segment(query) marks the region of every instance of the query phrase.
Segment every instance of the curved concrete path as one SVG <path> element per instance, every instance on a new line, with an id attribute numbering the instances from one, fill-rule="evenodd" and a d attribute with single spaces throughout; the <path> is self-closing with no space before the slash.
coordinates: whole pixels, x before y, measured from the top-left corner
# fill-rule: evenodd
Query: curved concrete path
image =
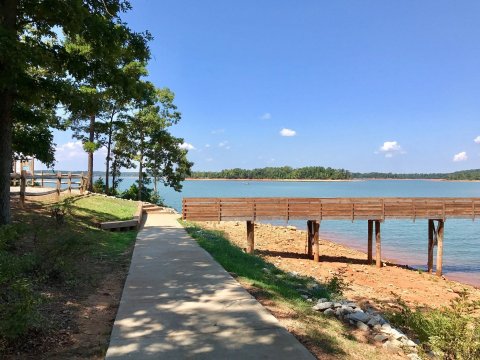
<path id="1" fill-rule="evenodd" d="M 149 214 L 145 225 L 138 235 L 129 272 L 112 332 L 106 359 L 296 359 L 315 359 L 292 334 L 287 332 L 269 312 L 264 308 L 245 290 L 205 251 L 187 234 L 177 221 L 178 215 L 166 214 Z"/>

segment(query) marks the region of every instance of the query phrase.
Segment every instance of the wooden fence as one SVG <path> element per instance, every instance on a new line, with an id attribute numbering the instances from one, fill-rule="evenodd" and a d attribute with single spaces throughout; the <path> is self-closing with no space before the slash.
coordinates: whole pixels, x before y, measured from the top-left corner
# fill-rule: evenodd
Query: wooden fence
<path id="1" fill-rule="evenodd" d="M 260 220 L 307 220 L 307 234 L 308 255 L 313 257 L 314 261 L 319 261 L 319 229 L 321 220 L 368 220 L 368 247 L 367 251 L 369 264 L 373 261 L 373 235 L 375 229 L 376 255 L 376 267 L 382 267 L 381 252 L 381 235 L 380 230 L 381 222 L 390 219 L 407 219 L 411 220 L 428 219 L 428 256 L 427 265 L 429 273 L 433 271 L 433 250 L 437 244 L 437 258 L 436 271 L 437 275 L 442 275 L 443 252 L 444 222 L 450 218 L 475 220 L 480 214 L 480 198 L 183 198 L 182 216 L 184 220 L 201 221 L 247 221 L 247 252 L 254 253 L 254 222 Z"/>
<path id="2" fill-rule="evenodd" d="M 82 174 L 77 174 L 67 173 L 63 174 L 59 172 L 55 174 L 42 172 L 34 174 L 27 174 L 24 170 L 19 174 L 16 173 L 10 174 L 11 182 L 14 186 L 20 186 L 20 190 L 15 192 L 10 192 L 11 196 L 19 196 L 21 206 L 23 206 L 25 202 L 25 197 L 43 196 L 48 195 L 55 194 L 58 199 L 63 191 L 71 194 L 73 189 L 78 189 L 82 195 L 86 191 L 88 184 L 88 178 Z M 50 190 L 30 192 L 26 191 L 27 183 L 31 179 L 31 185 L 35 187 L 37 180 L 43 189 L 46 184 L 55 184 L 55 187 Z M 66 185 L 66 187 L 62 187 L 62 185 Z"/>

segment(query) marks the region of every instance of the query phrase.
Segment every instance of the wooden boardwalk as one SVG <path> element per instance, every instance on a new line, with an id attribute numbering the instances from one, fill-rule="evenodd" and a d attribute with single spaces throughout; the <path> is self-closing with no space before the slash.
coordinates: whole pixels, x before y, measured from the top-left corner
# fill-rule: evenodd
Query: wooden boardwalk
<path id="1" fill-rule="evenodd" d="M 373 236 L 375 232 L 376 263 L 377 267 L 382 267 L 381 254 L 381 237 L 380 226 L 381 222 L 391 219 L 401 219 L 405 220 L 428 219 L 428 246 L 427 265 L 429 273 L 433 271 L 433 250 L 437 244 L 437 255 L 436 274 L 442 276 L 444 224 L 447 219 L 475 219 L 480 216 L 480 198 L 183 198 L 183 220 L 202 221 L 247 221 L 247 252 L 254 253 L 254 222 L 260 220 L 307 220 L 308 253 L 315 261 L 319 261 L 319 246 L 318 241 L 320 224 L 321 220 L 368 220 L 368 263 L 373 262 Z"/>

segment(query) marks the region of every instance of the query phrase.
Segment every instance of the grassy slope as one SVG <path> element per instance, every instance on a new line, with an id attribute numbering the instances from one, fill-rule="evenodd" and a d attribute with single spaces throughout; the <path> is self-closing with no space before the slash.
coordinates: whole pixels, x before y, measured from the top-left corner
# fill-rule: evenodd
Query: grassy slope
<path id="1" fill-rule="evenodd" d="M 258 299 L 278 318 L 283 318 L 283 323 L 292 332 L 318 357 L 324 359 L 383 359 L 386 355 L 381 349 L 365 343 L 358 337 L 353 329 L 334 319 L 328 318 L 311 309 L 312 303 L 306 301 L 301 295 L 308 294 L 316 299 L 324 297 L 334 299 L 340 296 L 343 285 L 341 279 L 334 278 L 328 283 L 324 284 L 318 283 L 315 279 L 287 273 L 279 269 L 272 264 L 258 257 L 247 254 L 227 240 L 221 232 L 203 229 L 192 223 L 182 222 L 188 233 L 228 271 Z M 393 353 L 389 358 L 396 359 Z"/>
<path id="2" fill-rule="evenodd" d="M 31 353 L 48 350 L 56 345 L 47 343 L 67 324 L 73 327 L 72 319 L 66 319 L 60 313 L 65 310 L 66 304 L 78 301 L 92 293 L 106 274 L 126 268 L 130 260 L 130 251 L 136 237 L 136 231 L 120 232 L 106 232 L 95 227 L 98 221 L 131 219 L 136 209 L 136 203 L 96 196 L 82 198 L 78 197 L 69 198 L 65 207 L 69 210 L 63 224 L 59 224 L 50 214 L 50 209 L 58 204 L 39 202 L 30 202 L 25 209 L 14 209 L 13 225 L 0 228 L 0 355 L 17 351 Z"/>

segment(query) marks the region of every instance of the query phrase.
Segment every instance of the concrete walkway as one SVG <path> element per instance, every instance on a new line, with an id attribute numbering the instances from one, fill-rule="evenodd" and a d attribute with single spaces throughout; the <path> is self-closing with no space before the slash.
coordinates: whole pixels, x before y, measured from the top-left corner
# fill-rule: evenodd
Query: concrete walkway
<path id="1" fill-rule="evenodd" d="M 296 359 L 315 359 L 312 355 L 289 333 L 205 251 L 193 240 L 177 222 L 178 215 L 164 214 L 149 214 L 144 228 L 138 235 L 129 272 L 114 325 L 106 359 Z"/>

